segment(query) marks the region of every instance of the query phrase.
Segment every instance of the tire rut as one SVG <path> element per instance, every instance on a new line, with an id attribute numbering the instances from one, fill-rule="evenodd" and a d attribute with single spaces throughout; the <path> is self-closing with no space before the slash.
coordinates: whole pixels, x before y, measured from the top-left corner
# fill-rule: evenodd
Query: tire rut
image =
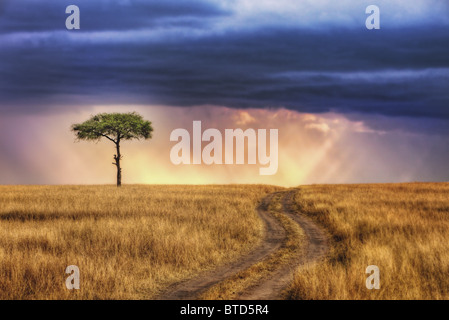
<path id="1" fill-rule="evenodd" d="M 265 222 L 265 230 L 264 237 L 259 245 L 248 254 L 231 263 L 221 266 L 214 270 L 204 272 L 191 279 L 172 285 L 156 298 L 160 300 L 190 300 L 195 299 L 214 285 L 242 271 L 263 260 L 281 247 L 286 237 L 286 233 L 284 229 L 274 216 L 267 211 L 268 205 L 276 194 L 282 193 L 282 212 L 298 224 L 304 232 L 307 240 L 303 245 L 303 250 L 292 258 L 288 263 L 282 265 L 268 277 L 262 280 L 257 284 L 247 289 L 244 293 L 239 295 L 236 299 L 245 300 L 267 300 L 282 299 L 282 293 L 292 281 L 294 272 L 298 267 L 314 263 L 326 256 L 329 249 L 329 240 L 326 232 L 308 217 L 296 211 L 293 206 L 293 199 L 296 189 L 273 193 L 267 196 L 257 210 L 260 217 Z"/>
<path id="2" fill-rule="evenodd" d="M 288 286 L 292 282 L 295 271 L 298 267 L 314 263 L 323 258 L 324 258 L 329 248 L 329 242 L 327 234 L 324 229 L 317 225 L 308 217 L 296 211 L 293 207 L 293 198 L 295 190 L 285 191 L 282 201 L 283 213 L 297 223 L 305 233 L 307 241 L 303 246 L 303 251 L 291 259 L 289 263 L 283 265 L 268 278 L 263 280 L 256 285 L 248 289 L 244 294 L 240 295 L 238 299 L 245 300 L 267 300 L 282 299 L 282 293 Z"/>
<path id="3" fill-rule="evenodd" d="M 272 215 L 268 213 L 266 209 L 274 194 L 271 194 L 263 199 L 262 203 L 257 210 L 260 217 L 264 222 L 265 228 L 264 237 L 259 245 L 248 254 L 241 257 L 236 261 L 221 266 L 214 270 L 204 272 L 191 279 L 176 283 L 165 290 L 155 299 L 162 300 L 190 300 L 195 299 L 208 289 L 219 282 L 224 280 L 234 274 L 246 269 L 257 262 L 262 261 L 265 257 L 279 249 L 285 237 L 285 231 L 280 224 Z"/>

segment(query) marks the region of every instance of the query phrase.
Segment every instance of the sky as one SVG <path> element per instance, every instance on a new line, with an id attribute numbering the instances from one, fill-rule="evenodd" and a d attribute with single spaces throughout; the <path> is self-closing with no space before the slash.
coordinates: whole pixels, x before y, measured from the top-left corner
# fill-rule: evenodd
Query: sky
<path id="1" fill-rule="evenodd" d="M 290 186 L 315 183 L 354 183 L 422 181 L 449 181 L 449 11 L 449 2 L 442 0 L 391 1 L 269 0 L 172 0 L 158 1 L 128 0 L 0 0 L 0 184 L 81 184 L 114 183 L 113 146 L 108 140 L 97 143 L 75 142 L 69 127 L 99 112 L 138 112 L 153 123 L 155 130 L 152 140 L 124 142 L 123 183 L 263 183 Z M 173 165 L 170 160 L 170 151 L 174 144 L 169 139 L 172 130 L 183 127 L 191 132 L 193 120 L 201 120 L 204 128 L 262 128 L 279 130 L 279 169 L 274 176 L 259 176 L 259 165 Z M 369 30 L 365 27 L 366 7 L 373 4 L 380 8 L 380 30 Z M 80 30 L 67 30 L 65 8 L 76 4 L 80 9 Z"/>

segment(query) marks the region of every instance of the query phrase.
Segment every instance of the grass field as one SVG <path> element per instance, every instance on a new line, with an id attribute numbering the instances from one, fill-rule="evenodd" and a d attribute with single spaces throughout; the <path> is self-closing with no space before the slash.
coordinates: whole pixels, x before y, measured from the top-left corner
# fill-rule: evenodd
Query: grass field
<path id="1" fill-rule="evenodd" d="M 161 289 L 172 283 L 236 258 L 253 247 L 260 239 L 262 232 L 262 223 L 258 217 L 255 209 L 259 200 L 267 194 L 280 189 L 275 187 L 252 185 L 204 186 L 127 186 L 119 189 L 113 186 L 0 186 L 0 299 L 131 299 L 152 298 Z M 69 265 L 76 265 L 80 268 L 81 290 L 67 290 L 65 286 L 65 268 Z"/>
<path id="2" fill-rule="evenodd" d="M 240 292 L 253 285 L 278 267 L 285 260 L 300 249 L 296 243 L 303 241 L 302 230 L 282 213 L 281 197 L 286 189 L 270 186 L 252 185 L 164 186 L 125 185 L 121 189 L 114 186 L 0 186 L 0 299 L 151 299 L 169 285 L 238 258 L 256 246 L 263 234 L 263 223 L 257 214 L 256 208 L 265 195 L 278 191 L 272 198 L 267 209 L 286 230 L 286 237 L 280 249 L 258 263 L 210 288 L 202 297 L 208 299 L 232 299 Z M 329 256 L 320 263 L 298 268 L 293 281 L 283 296 L 289 299 L 449 299 L 449 183 L 411 183 L 405 184 L 327 185 L 300 186 L 294 196 L 294 207 L 325 228 L 331 240 Z M 81 290 L 67 290 L 65 286 L 65 268 L 69 265 L 78 265 L 81 275 Z M 367 265 L 377 265 L 380 269 L 380 290 L 368 290 L 365 285 Z"/>
<path id="3" fill-rule="evenodd" d="M 200 299 L 209 300 L 229 300 L 238 299 L 240 295 L 266 277 L 269 277 L 271 273 L 284 264 L 288 263 L 294 256 L 304 250 L 302 246 L 305 240 L 305 236 L 302 229 L 291 219 L 282 213 L 283 208 L 280 194 L 276 194 L 266 206 L 266 210 L 277 219 L 285 231 L 286 235 L 280 248 L 276 251 L 265 258 L 261 261 L 223 281 L 218 283 L 210 288 L 200 296 Z"/>
<path id="4" fill-rule="evenodd" d="M 294 282 L 288 291 L 289 298 L 294 299 L 449 299 L 449 183 L 411 183 L 404 184 L 346 185 L 321 185 L 301 187 L 295 196 L 298 209 L 314 219 L 329 231 L 333 241 L 329 261 L 297 271 Z M 380 269 L 380 290 L 367 290 L 365 284 L 365 268 L 369 265 L 377 265 Z"/>

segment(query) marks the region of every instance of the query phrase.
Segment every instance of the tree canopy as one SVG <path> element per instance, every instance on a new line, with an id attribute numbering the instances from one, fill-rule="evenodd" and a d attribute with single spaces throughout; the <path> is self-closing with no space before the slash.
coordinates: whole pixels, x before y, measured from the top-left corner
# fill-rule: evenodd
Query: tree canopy
<path id="1" fill-rule="evenodd" d="M 150 121 L 143 120 L 143 117 L 135 112 L 129 113 L 103 113 L 92 116 L 91 118 L 82 123 L 72 125 L 72 129 L 79 140 L 99 140 L 104 137 L 116 143 L 121 140 L 144 139 L 151 139 L 153 129 Z"/>
<path id="2" fill-rule="evenodd" d="M 72 125 L 71 129 L 75 134 L 78 140 L 86 140 L 97 141 L 104 137 L 115 143 L 116 149 L 116 153 L 114 157 L 115 162 L 113 163 L 117 168 L 117 186 L 121 186 L 121 181 L 122 177 L 121 172 L 122 171 L 120 161 L 122 157 L 120 150 L 120 142 L 123 140 L 142 139 L 140 138 L 148 139 L 152 138 L 153 129 L 150 121 L 143 120 L 143 117 L 135 112 L 129 113 L 103 113 L 92 116 L 91 118 L 82 123 Z"/>

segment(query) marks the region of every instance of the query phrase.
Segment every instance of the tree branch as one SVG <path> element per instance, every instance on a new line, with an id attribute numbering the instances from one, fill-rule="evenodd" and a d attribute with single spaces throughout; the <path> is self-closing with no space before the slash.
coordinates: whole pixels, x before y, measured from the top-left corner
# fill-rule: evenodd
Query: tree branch
<path id="1" fill-rule="evenodd" d="M 98 132 L 94 132 L 106 138 L 115 143 L 117 143 L 116 140 L 115 140 L 104 134 Z"/>

